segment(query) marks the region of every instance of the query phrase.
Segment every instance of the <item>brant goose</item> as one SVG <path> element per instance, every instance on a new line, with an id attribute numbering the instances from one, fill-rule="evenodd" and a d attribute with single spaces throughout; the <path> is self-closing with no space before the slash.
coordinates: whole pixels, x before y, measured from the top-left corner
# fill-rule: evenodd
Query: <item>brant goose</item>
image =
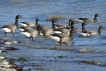
<path id="1" fill-rule="evenodd" d="M 101 35 L 101 29 L 104 28 L 102 25 L 99 26 L 98 31 L 90 30 L 85 30 L 84 24 L 86 23 L 81 23 L 83 24 L 82 29 L 82 33 L 81 31 L 80 35 L 85 37 L 90 36 Z"/>
<path id="2" fill-rule="evenodd" d="M 70 31 L 70 35 L 68 35 L 64 33 L 58 33 L 60 34 L 55 33 L 50 36 L 50 38 L 58 42 L 60 45 L 69 43 L 69 42 L 73 40 L 73 32 L 74 26 L 72 26 Z M 73 20 L 72 22 L 74 22 Z M 73 25 L 74 25 L 74 24 L 73 23 Z"/>
<path id="3" fill-rule="evenodd" d="M 68 36 L 70 33 L 71 27 L 73 27 L 75 23 L 75 21 L 71 19 L 69 21 L 69 25 L 67 27 L 58 29 L 55 31 L 53 32 L 56 33 L 66 33 Z M 73 31 L 75 33 L 80 31 L 80 29 L 76 28 L 74 28 Z M 72 21 L 73 21 L 73 22 L 72 23 Z"/>
<path id="4" fill-rule="evenodd" d="M 53 18 L 52 23 L 52 29 L 53 27 L 54 31 L 60 29 L 67 28 L 67 26 L 65 25 L 55 24 L 55 20 Z M 75 20 L 71 19 L 69 21 L 68 29 L 69 27 L 70 25 L 71 27 L 71 22 Z"/>
<path id="5" fill-rule="evenodd" d="M 24 26 L 26 27 L 18 27 L 18 28 L 21 32 L 27 30 L 33 29 L 33 28 L 29 26 Z"/>
<path id="6" fill-rule="evenodd" d="M 88 30 L 88 32 L 89 36 L 100 35 L 101 35 L 101 29 L 104 28 L 101 24 L 98 29 L 98 31 L 90 30 Z"/>
<path id="7" fill-rule="evenodd" d="M 80 35 L 85 37 L 88 36 L 89 36 L 89 35 L 85 28 L 85 25 L 88 25 L 84 22 L 82 22 L 82 29 L 80 33 L 79 32 Z"/>
<path id="8" fill-rule="evenodd" d="M 6 36 L 6 33 L 12 33 L 14 37 L 14 32 L 17 30 L 18 26 L 18 19 L 23 17 L 19 16 L 21 15 L 17 15 L 15 19 L 15 23 L 13 24 L 6 25 L 2 26 L 2 29 L 5 33 Z"/>
<path id="9" fill-rule="evenodd" d="M 69 25 L 66 27 L 62 28 L 54 29 L 55 27 L 54 26 L 56 25 L 53 25 L 54 33 L 64 33 L 68 35 L 70 34 L 71 27 L 75 25 L 73 25 L 71 24 L 73 20 L 71 18 L 69 21 Z M 73 21 L 73 23 L 74 23 L 74 22 Z"/>
<path id="10" fill-rule="evenodd" d="M 27 26 L 36 27 L 38 24 L 39 19 L 36 19 L 36 20 L 35 24 L 31 22 L 21 22 L 19 23 L 23 26 Z"/>
<path id="11" fill-rule="evenodd" d="M 30 39 L 31 37 L 33 42 L 34 40 L 34 38 L 38 36 L 40 33 L 38 29 L 29 29 L 19 32 L 24 35 Z"/>
<path id="12" fill-rule="evenodd" d="M 96 22 L 97 21 L 97 17 L 101 16 L 99 14 L 95 14 L 94 19 L 88 18 L 78 18 L 78 21 L 83 22 Z"/>
<path id="13" fill-rule="evenodd" d="M 38 29 L 40 30 L 40 35 L 42 35 L 47 38 L 48 37 L 52 34 L 54 33 L 52 28 L 46 26 L 40 25 L 38 25 L 37 28 Z"/>

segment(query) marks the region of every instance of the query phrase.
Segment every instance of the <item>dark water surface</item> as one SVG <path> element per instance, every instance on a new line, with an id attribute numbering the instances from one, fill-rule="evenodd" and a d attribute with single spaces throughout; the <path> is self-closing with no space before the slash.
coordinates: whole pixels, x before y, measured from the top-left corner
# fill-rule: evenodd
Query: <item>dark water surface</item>
<path id="1" fill-rule="evenodd" d="M 51 23 L 50 21 L 46 21 L 48 17 L 53 16 L 63 16 L 66 18 L 63 20 L 56 21 L 59 23 L 68 23 L 68 20 L 71 18 L 76 19 L 80 17 L 86 17 L 93 18 L 96 13 L 100 14 L 100 17 L 98 17 L 98 21 L 94 23 L 89 24 L 85 27 L 88 29 L 96 30 L 97 31 L 99 25 L 103 25 L 105 27 L 102 31 L 102 32 L 101 36 L 96 36 L 84 38 L 77 35 L 75 35 L 74 40 L 75 44 L 71 45 L 69 42 L 68 46 L 71 47 L 79 48 L 83 47 L 88 48 L 92 48 L 96 50 L 101 50 L 106 51 L 106 7 L 106 0 L 1 0 L 0 3 L 0 26 L 14 22 L 14 19 L 17 14 L 19 14 L 23 16 L 23 18 L 19 19 L 19 22 L 24 21 L 30 21 L 35 22 L 35 19 L 38 18 L 40 19 L 39 23 L 51 27 Z M 19 33 L 18 29 L 16 33 L 15 32 L 16 37 L 15 39 L 23 41 L 30 42 L 28 43 L 32 45 L 47 46 L 58 46 L 58 44 L 54 41 L 50 39 L 46 39 L 46 40 L 39 36 L 40 37 L 35 38 L 36 42 L 33 42 L 33 43 L 25 38 L 23 35 L 19 34 Z M 96 55 L 98 55 L 98 53 L 94 53 L 91 55 L 87 54 L 88 56 L 88 58 L 90 58 Z M 74 26 L 80 28 L 81 28 L 81 24 L 79 21 L 79 23 Z M 0 36 L 4 38 L 3 35 L 4 34 L 3 31 L 0 31 Z M 6 40 L 12 36 L 11 34 L 7 34 L 8 37 L 5 37 Z M 97 58 L 102 60 L 105 61 L 104 58 L 98 57 Z M 100 55 L 104 55 L 106 52 L 101 52 Z M 74 54 L 76 55 L 75 53 L 71 53 L 74 55 Z M 84 55 L 85 57 L 86 60 L 86 55 Z M 96 69 L 95 67 L 94 71 Z M 92 66 L 91 68 L 93 69 Z M 90 70 L 85 70 L 88 71 Z M 79 57 L 78 59 L 80 59 Z M 74 69 L 73 71 L 75 71 Z"/>

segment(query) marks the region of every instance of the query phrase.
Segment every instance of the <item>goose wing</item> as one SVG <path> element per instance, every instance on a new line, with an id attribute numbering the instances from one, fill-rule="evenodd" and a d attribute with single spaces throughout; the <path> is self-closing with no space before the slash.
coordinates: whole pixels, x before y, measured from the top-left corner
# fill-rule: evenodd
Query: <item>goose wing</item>
<path id="1" fill-rule="evenodd" d="M 61 34 L 52 34 L 52 36 L 56 36 L 61 38 L 65 37 L 69 36 L 68 35 L 64 33 L 59 33 Z"/>
<path id="2" fill-rule="evenodd" d="M 96 31 L 92 30 L 88 30 L 89 35 L 97 35 L 99 33 Z"/>
<path id="3" fill-rule="evenodd" d="M 88 22 L 93 22 L 93 19 L 89 18 L 78 18 L 79 21 Z"/>
<path id="4" fill-rule="evenodd" d="M 21 22 L 20 21 L 21 25 L 31 26 L 35 26 L 36 25 L 32 22 Z"/>
<path id="5" fill-rule="evenodd" d="M 10 25 L 5 25 L 1 27 L 4 28 L 8 28 L 12 30 L 14 27 L 15 26 L 17 25 L 14 24 L 8 24 Z"/>

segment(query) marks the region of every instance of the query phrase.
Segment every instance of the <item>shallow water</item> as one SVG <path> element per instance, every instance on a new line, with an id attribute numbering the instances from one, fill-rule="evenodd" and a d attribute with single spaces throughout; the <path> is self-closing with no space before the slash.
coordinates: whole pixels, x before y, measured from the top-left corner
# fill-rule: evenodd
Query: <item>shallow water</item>
<path id="1" fill-rule="evenodd" d="M 71 53 L 71 54 L 67 56 L 70 56 L 72 53 L 72 55 L 76 57 L 72 59 L 77 59 L 79 60 L 80 58 L 85 59 L 90 58 L 92 59 L 93 56 L 100 55 L 105 55 L 106 47 L 105 49 L 106 43 L 106 24 L 105 26 L 106 20 L 105 22 L 106 14 L 106 8 L 105 10 L 106 4 L 106 0 L 79 0 L 81 1 L 77 0 L 3 0 L 1 1 L 0 2 L 0 26 L 2 26 L 6 24 L 10 24 L 10 23 L 14 22 L 14 17 L 18 14 L 22 15 L 23 18 L 19 19 L 19 22 L 24 21 L 30 21 L 35 22 L 35 19 L 38 18 L 40 19 L 39 23 L 47 26 L 51 27 L 51 23 L 50 21 L 46 21 L 48 17 L 53 16 L 64 16 L 65 18 L 64 20 L 60 20 L 56 22 L 58 23 L 67 24 L 69 19 L 71 18 L 76 19 L 80 17 L 86 17 L 93 18 L 95 13 L 101 14 L 100 15 L 100 17 L 98 17 L 98 21 L 97 22 L 86 25 L 86 28 L 89 29 L 95 30 L 97 31 L 99 25 L 103 25 L 105 27 L 102 31 L 102 32 L 101 36 L 96 36 L 84 38 L 77 35 L 74 36 L 74 44 L 69 43 L 67 46 L 68 47 L 73 47 L 77 49 L 80 48 L 92 48 L 97 51 L 101 51 L 103 50 L 104 52 L 97 53 L 93 53 L 89 55 L 89 52 L 87 55 L 89 56 L 86 58 L 86 55 L 82 57 L 83 56 L 80 56 L 76 58 L 77 53 L 73 51 L 74 52 L 68 52 Z M 58 48 L 58 44 L 54 41 L 48 38 L 49 39 L 45 39 L 40 36 L 34 39 L 37 40 L 34 42 L 30 41 L 30 40 L 25 38 L 24 36 L 20 34 L 18 30 L 17 31 L 15 34 L 17 36 L 14 38 L 10 36 L 12 36 L 11 34 L 7 34 L 7 37 L 2 37 L 4 36 L 4 32 L 2 31 L 0 31 L 0 34 L 1 38 L 7 39 L 18 40 L 23 42 L 24 41 L 28 43 L 29 45 L 42 46 L 47 46 L 49 48 L 51 46 L 57 46 Z M 48 52 L 46 52 L 48 53 L 43 55 L 51 54 L 50 55 L 51 57 L 52 55 L 52 53 L 51 53 L 52 51 L 54 55 L 56 53 L 52 50 Z M 75 25 L 75 27 L 81 28 L 81 24 L 79 21 L 78 24 Z M 99 59 L 105 61 L 104 58 L 100 57 L 96 57 Z M 42 52 L 40 56 L 43 56 L 42 51 L 38 51 L 41 52 Z M 66 52 L 64 52 L 62 53 L 68 54 L 67 50 Z M 94 66 L 95 68 L 93 68 L 94 70 L 97 68 Z M 37 55 L 39 54 L 35 54 L 35 56 Z M 92 70 L 92 66 L 90 66 L 91 68 Z M 85 70 L 88 71 L 90 70 Z M 62 52 L 61 50 L 60 52 Z M 96 58 L 95 56 L 94 58 Z M 102 69 L 101 67 L 100 69 Z"/>

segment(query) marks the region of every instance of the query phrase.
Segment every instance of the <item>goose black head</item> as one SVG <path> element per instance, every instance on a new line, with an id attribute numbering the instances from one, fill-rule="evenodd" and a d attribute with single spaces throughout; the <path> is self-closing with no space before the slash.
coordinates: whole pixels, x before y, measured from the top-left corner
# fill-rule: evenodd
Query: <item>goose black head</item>
<path id="1" fill-rule="evenodd" d="M 74 19 L 70 19 L 69 22 L 75 21 L 74 20 Z"/>
<path id="2" fill-rule="evenodd" d="M 21 15 L 17 15 L 16 18 L 17 19 L 22 18 L 22 16 Z"/>
<path id="3" fill-rule="evenodd" d="M 100 15 L 99 14 L 95 14 L 95 17 L 99 17 Z"/>
<path id="4" fill-rule="evenodd" d="M 40 20 L 38 19 L 37 17 L 36 22 Z"/>
<path id="5" fill-rule="evenodd" d="M 100 24 L 99 29 L 105 28 L 101 25 Z"/>

